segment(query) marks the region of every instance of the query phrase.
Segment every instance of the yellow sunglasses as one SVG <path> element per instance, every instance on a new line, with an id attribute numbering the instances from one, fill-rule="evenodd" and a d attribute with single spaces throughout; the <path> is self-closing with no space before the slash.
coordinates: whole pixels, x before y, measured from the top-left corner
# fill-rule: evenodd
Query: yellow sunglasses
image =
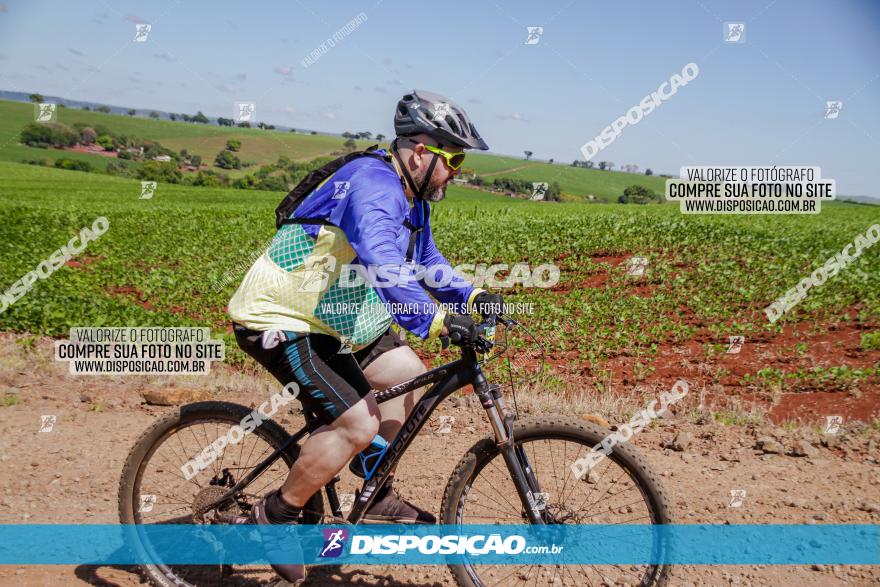
<path id="1" fill-rule="evenodd" d="M 445 151 L 441 148 L 425 144 L 425 148 L 432 153 L 442 156 L 445 160 L 448 167 L 453 170 L 458 170 L 463 165 L 465 158 L 465 153 L 463 152 L 452 153 Z"/>

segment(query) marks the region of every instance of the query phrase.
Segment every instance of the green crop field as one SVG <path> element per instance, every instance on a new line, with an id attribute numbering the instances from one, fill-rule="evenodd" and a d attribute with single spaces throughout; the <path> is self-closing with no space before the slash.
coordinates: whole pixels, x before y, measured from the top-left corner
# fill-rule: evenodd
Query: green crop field
<path id="1" fill-rule="evenodd" d="M 521 201 L 452 186 L 447 200 L 434 206 L 434 231 L 438 244 L 452 263 L 554 263 L 561 268 L 561 281 L 551 289 L 517 287 L 503 292 L 509 300 L 534 303 L 534 314 L 522 318 L 543 336 L 552 352 L 566 352 L 567 360 L 596 366 L 622 353 L 650 357 L 661 343 L 688 341 L 702 322 L 719 341 L 731 334 L 761 337 L 789 323 L 845 319 L 873 325 L 880 313 L 880 250 L 870 249 L 852 265 L 817 289 L 776 325 L 769 325 L 761 310 L 874 223 L 880 222 L 880 207 L 843 204 L 826 204 L 820 216 L 684 216 L 673 206 L 634 207 L 617 205 L 555 204 Z M 219 334 L 227 331 L 225 306 L 244 272 L 235 268 L 273 236 L 273 210 L 283 193 L 161 185 L 153 199 L 141 200 L 139 182 L 102 175 L 0 162 L 0 206 L 5 220 L 0 227 L 0 283 L 4 290 L 101 215 L 110 220 L 110 229 L 72 262 L 44 280 L 0 315 L 0 329 L 62 336 L 74 325 L 211 325 Z M 626 276 L 621 261 L 635 254 L 650 260 L 645 278 L 635 279 Z M 215 283 L 232 270 L 230 282 L 218 288 Z"/>

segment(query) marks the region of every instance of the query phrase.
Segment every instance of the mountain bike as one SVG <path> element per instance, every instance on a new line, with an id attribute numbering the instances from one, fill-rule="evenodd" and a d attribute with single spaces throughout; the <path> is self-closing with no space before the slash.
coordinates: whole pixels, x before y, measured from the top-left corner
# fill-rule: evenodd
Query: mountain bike
<path id="1" fill-rule="evenodd" d="M 521 325 L 508 317 L 489 317 L 479 325 L 476 340 L 460 344 L 461 358 L 375 394 L 379 404 L 421 387 L 431 386 L 414 407 L 372 475 L 363 485 L 345 518 L 336 487 L 338 476 L 312 497 L 303 510 L 303 524 L 338 523 L 358 524 L 380 488 L 438 405 L 456 391 L 470 384 L 485 413 L 493 434 L 475 443 L 461 458 L 448 481 L 441 503 L 441 524 L 671 524 L 671 508 L 657 476 L 629 442 L 616 445 L 608 457 L 577 479 L 569 467 L 612 432 L 574 416 L 549 415 L 517 420 L 517 411 L 506 408 L 502 386 L 488 381 L 483 368 L 490 358 L 510 357 L 507 333 Z M 298 455 L 300 442 L 309 435 L 309 423 L 291 436 L 274 420 L 266 420 L 237 444 L 229 447 L 193 479 L 185 479 L 179 467 L 237 424 L 253 410 L 234 403 L 210 401 L 186 405 L 159 420 L 140 437 L 127 458 L 119 486 L 119 511 L 122 524 L 228 524 L 247 515 L 253 503 L 267 492 L 280 486 Z M 602 584 L 665 585 L 670 567 L 663 565 L 489 565 L 464 562 L 449 567 L 461 587 L 525 585 L 576 586 Z M 254 578 L 269 567 L 221 565 L 169 565 L 158 561 L 140 568 L 151 582 L 162 587 L 262 584 Z M 497 325 L 505 330 L 503 345 L 494 336 Z"/>

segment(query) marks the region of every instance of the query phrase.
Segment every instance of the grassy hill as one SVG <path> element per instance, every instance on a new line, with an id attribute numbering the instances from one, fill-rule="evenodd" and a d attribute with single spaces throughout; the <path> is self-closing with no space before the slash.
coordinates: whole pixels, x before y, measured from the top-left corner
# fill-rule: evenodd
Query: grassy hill
<path id="1" fill-rule="evenodd" d="M 193 154 L 200 155 L 206 164 L 212 164 L 215 157 L 225 146 L 228 138 L 241 140 L 242 146 L 238 155 L 243 162 L 254 162 L 255 166 L 244 170 L 222 171 L 233 177 L 252 171 L 261 165 L 275 162 L 282 154 L 293 160 L 308 160 L 340 150 L 344 139 L 337 137 L 255 129 L 233 128 L 109 114 L 68 108 L 58 108 L 58 121 L 68 125 L 80 122 L 94 125 L 101 124 L 119 134 L 128 134 L 155 141 L 175 150 L 186 149 Z M 642 184 L 658 193 L 663 193 L 664 180 L 658 177 L 576 168 L 569 165 L 544 163 L 497 155 L 470 153 L 465 166 L 488 178 L 506 177 L 538 182 L 558 181 L 568 199 L 581 200 L 592 194 L 602 201 L 614 202 L 627 185 Z M 20 162 L 31 159 L 56 159 L 64 157 L 89 161 L 94 167 L 103 170 L 112 158 L 97 155 L 28 147 L 18 143 L 18 137 L 22 128 L 33 120 L 33 106 L 27 103 L 0 101 L 0 161 Z M 376 141 L 357 141 L 360 146 L 365 147 Z"/>
<path id="2" fill-rule="evenodd" d="M 224 148 L 228 138 L 235 138 L 243 142 L 239 155 L 242 161 L 252 161 L 259 165 L 276 161 L 283 154 L 293 160 L 309 160 L 341 148 L 341 138 L 316 135 L 298 135 L 294 133 L 232 127 L 225 127 L 124 116 L 66 108 L 58 110 L 58 121 L 68 125 L 78 122 L 104 125 L 119 134 L 128 134 L 155 141 L 176 150 L 185 148 L 191 153 L 200 155 L 206 163 L 211 163 L 218 152 Z M 33 120 L 33 105 L 6 101 L 0 101 L 0 160 L 17 161 L 33 158 L 58 158 L 60 153 L 55 151 L 28 147 L 18 144 L 18 134 L 24 126 Z M 63 156 L 74 158 L 86 158 L 96 166 L 104 167 L 109 159 L 99 156 L 67 153 Z"/>

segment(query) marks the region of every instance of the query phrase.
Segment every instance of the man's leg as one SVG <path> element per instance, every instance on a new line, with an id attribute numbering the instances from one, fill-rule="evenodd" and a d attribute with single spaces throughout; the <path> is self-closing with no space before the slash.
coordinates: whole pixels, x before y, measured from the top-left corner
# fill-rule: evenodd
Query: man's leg
<path id="1" fill-rule="evenodd" d="M 365 367 L 364 374 L 373 389 L 382 390 L 423 374 L 428 370 L 419 358 L 409 346 L 404 345 L 390 350 L 381 354 Z M 377 405 L 381 416 L 381 422 L 378 433 L 389 442 L 395 437 L 409 413 L 425 392 L 425 388 L 421 388 Z"/>
<path id="2" fill-rule="evenodd" d="M 298 396 L 305 410 L 323 424 L 307 439 L 295 464 L 281 488 L 268 494 L 253 504 L 246 522 L 259 525 L 298 523 L 302 509 L 313 494 L 334 477 L 351 457 L 368 446 L 379 429 L 379 412 L 367 381 L 352 354 L 339 355 L 339 341 L 325 335 L 306 335 L 276 331 L 256 332 L 236 325 L 235 334 L 240 347 L 253 357 L 284 385 L 294 381 L 299 385 Z M 297 538 L 285 539 L 270 535 L 264 539 L 265 553 L 273 569 L 286 581 L 298 584 L 306 577 L 304 564 L 289 561 L 302 553 Z"/>
<path id="3" fill-rule="evenodd" d="M 366 350 L 357 357 L 372 388 L 380 390 L 403 382 L 424 373 L 427 369 L 411 348 L 404 343 L 396 333 L 388 331 L 374 348 Z M 394 471 L 386 483 L 377 491 L 375 500 L 364 516 L 366 520 L 390 523 L 436 523 L 436 516 L 400 497 L 398 493 L 392 489 Z M 407 416 L 412 410 L 415 404 L 424 393 L 425 389 L 418 389 L 378 405 L 382 420 L 378 433 L 389 442 L 396 436 Z"/>
<path id="4" fill-rule="evenodd" d="M 346 411 L 329 425 L 324 425 L 310 435 L 302 446 L 300 454 L 281 488 L 281 495 L 284 501 L 297 508 L 303 508 L 310 497 L 330 481 L 349 461 L 353 456 L 368 446 L 379 430 L 379 413 L 374 396 L 370 394 Z"/>
<path id="5" fill-rule="evenodd" d="M 267 512 L 270 519 L 277 522 L 295 519 L 310 497 L 334 477 L 353 456 L 368 446 L 379 430 L 380 414 L 369 384 L 353 354 L 338 354 L 340 343 L 331 337 L 322 335 L 299 335 L 277 331 L 259 332 L 241 329 L 236 331 L 239 346 L 265 367 L 284 385 L 294 380 L 300 388 L 298 397 L 306 410 L 315 414 L 323 425 L 311 434 L 302 446 L 300 455 L 278 493 L 270 495 L 267 502 Z"/>

